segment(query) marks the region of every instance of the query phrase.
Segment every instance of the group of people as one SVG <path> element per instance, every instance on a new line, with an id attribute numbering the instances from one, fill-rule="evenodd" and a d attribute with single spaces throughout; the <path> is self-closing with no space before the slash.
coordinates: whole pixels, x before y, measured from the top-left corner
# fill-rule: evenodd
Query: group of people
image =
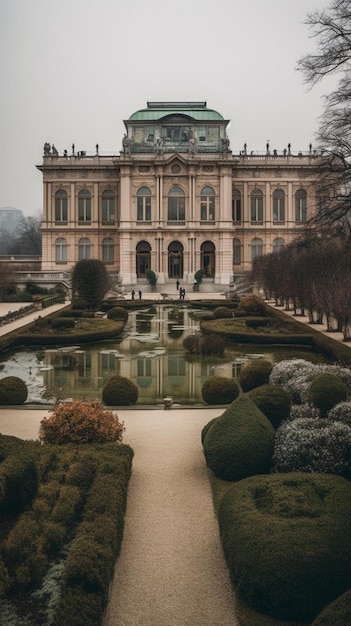
<path id="1" fill-rule="evenodd" d="M 131 293 L 132 299 L 133 301 L 135 298 L 136 293 L 134 289 L 133 289 Z M 140 289 L 138 293 L 139 294 L 139 298 L 141 301 L 142 297 L 142 292 Z"/>

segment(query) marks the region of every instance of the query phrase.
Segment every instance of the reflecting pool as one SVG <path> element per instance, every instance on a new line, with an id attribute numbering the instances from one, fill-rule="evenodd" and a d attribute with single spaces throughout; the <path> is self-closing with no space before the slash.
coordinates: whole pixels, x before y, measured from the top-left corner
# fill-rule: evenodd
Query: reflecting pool
<path id="1" fill-rule="evenodd" d="M 110 376 L 118 374 L 134 381 L 139 390 L 138 405 L 162 405 L 164 398 L 170 396 L 175 404 L 203 404 L 201 391 L 204 380 L 213 375 L 237 377 L 241 371 L 252 359 L 267 358 L 274 363 L 284 359 L 296 357 L 308 359 L 313 362 L 327 362 L 328 358 L 307 347 L 241 345 L 228 342 L 224 357 L 205 356 L 191 356 L 185 353 L 182 343 L 187 334 L 200 332 L 200 320 L 204 312 L 177 304 L 173 306 L 159 305 L 130 313 L 123 337 L 112 341 L 45 349 L 27 349 L 2 355 L 0 363 L 0 378 L 11 375 L 18 376 L 27 383 L 29 392 L 27 403 L 52 404 L 58 399 L 69 398 L 87 400 L 101 398 L 102 388 Z"/>

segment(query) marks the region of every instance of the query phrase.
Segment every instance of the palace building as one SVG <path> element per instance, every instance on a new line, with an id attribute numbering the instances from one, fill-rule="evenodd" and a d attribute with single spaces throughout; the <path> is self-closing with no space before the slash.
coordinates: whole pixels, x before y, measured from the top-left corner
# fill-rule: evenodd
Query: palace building
<path id="1" fill-rule="evenodd" d="M 42 164 L 36 167 L 43 173 L 42 272 L 68 271 L 80 259 L 101 259 L 109 271 L 125 286 L 146 282 L 146 272 L 149 268 L 156 273 L 159 286 L 179 280 L 185 285 L 193 285 L 195 271 L 204 269 L 206 282 L 226 286 L 248 273 L 256 256 L 278 250 L 293 239 L 317 206 L 315 183 L 320 161 L 310 144 L 309 151 L 293 153 L 290 144 L 281 153 L 267 145 L 261 153 L 248 151 L 246 144 L 238 155 L 232 152 L 227 134 L 228 121 L 204 102 L 148 102 L 146 108 L 137 111 L 124 121 L 125 131 L 120 151 L 110 155 L 101 154 L 98 144 L 93 153 L 75 150 L 75 146 L 61 154 L 50 144 L 45 144 Z"/>

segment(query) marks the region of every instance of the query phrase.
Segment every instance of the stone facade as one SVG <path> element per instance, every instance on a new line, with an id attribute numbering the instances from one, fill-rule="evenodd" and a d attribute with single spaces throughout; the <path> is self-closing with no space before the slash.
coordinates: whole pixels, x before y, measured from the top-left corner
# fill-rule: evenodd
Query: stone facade
<path id="1" fill-rule="evenodd" d="M 292 240 L 316 208 L 316 181 L 320 160 L 311 147 L 304 153 L 293 154 L 289 145 L 280 155 L 268 145 L 263 153 L 248 152 L 246 144 L 240 154 L 232 154 L 226 132 L 229 122 L 203 102 L 147 103 L 147 108 L 134 113 L 125 122 L 126 132 L 122 140 L 122 149 L 117 155 L 101 155 L 98 146 L 93 154 L 72 149 L 60 155 L 54 146 L 45 143 L 43 163 L 37 166 L 43 173 L 44 203 L 42 226 L 43 247 L 42 271 L 69 270 L 80 258 L 102 259 L 111 273 L 117 275 L 124 286 L 145 282 L 146 270 L 151 268 L 157 275 L 158 285 L 180 280 L 182 284 L 193 285 L 195 271 L 204 269 L 206 281 L 225 286 L 249 272 L 255 256 L 277 250 Z"/>

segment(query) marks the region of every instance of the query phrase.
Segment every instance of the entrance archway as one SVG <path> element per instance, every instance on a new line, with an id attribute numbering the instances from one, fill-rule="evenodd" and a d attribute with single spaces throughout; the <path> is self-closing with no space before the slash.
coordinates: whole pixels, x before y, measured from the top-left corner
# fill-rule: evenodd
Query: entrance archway
<path id="1" fill-rule="evenodd" d="M 137 278 L 145 278 L 147 270 L 151 268 L 151 247 L 149 243 L 145 241 L 142 241 L 137 244 L 136 249 L 136 270 Z"/>
<path id="2" fill-rule="evenodd" d="M 182 244 L 178 241 L 174 241 L 168 245 L 168 272 L 169 278 L 183 278 L 183 255 L 184 249 Z"/>
<path id="3" fill-rule="evenodd" d="M 215 248 L 214 244 L 210 241 L 206 241 L 201 244 L 200 253 L 201 251 L 201 267 L 205 272 L 205 276 L 211 278 L 215 277 Z"/>

